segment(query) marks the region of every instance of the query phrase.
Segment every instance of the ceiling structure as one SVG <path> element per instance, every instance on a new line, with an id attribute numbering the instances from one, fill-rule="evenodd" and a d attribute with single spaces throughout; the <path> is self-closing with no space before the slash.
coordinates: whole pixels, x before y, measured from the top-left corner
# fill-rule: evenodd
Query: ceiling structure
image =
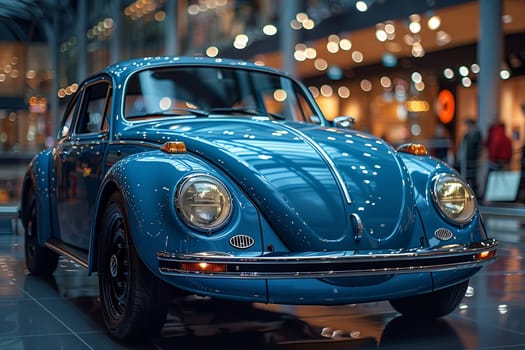
<path id="1" fill-rule="evenodd" d="M 407 1 L 384 1 L 373 6 L 368 10 L 376 13 L 368 18 L 368 23 L 360 23 L 365 27 L 350 31 L 339 23 L 345 15 L 341 14 L 328 20 L 332 29 L 323 36 L 314 40 L 308 38 L 298 41 L 315 50 L 317 58 L 321 57 L 325 59 L 328 67 L 333 66 L 341 68 L 346 77 L 363 77 L 380 69 L 386 69 L 383 60 L 386 53 L 395 56 L 397 61 L 396 69 L 408 69 L 412 67 L 442 69 L 447 65 L 474 64 L 477 60 L 477 44 L 479 36 L 479 1 L 450 1 L 446 3 L 442 1 L 435 1 L 436 4 L 447 5 L 439 8 L 434 6 L 430 12 L 427 1 L 411 1 L 412 7 L 405 6 Z M 502 0 L 503 8 L 502 30 L 505 36 L 503 62 L 513 70 L 512 75 L 525 74 L 525 0 Z M 315 58 L 296 62 L 295 74 L 303 79 L 313 82 L 327 79 L 327 69 L 320 70 L 315 68 Z M 421 32 L 417 34 L 425 53 L 419 57 L 414 57 L 411 51 L 413 47 L 405 42 L 411 35 L 408 26 L 410 14 L 419 14 L 421 22 Z M 250 52 L 256 60 L 261 58 L 267 66 L 282 67 L 281 52 L 277 49 L 258 53 L 261 48 L 270 44 L 261 43 Z M 328 37 L 333 34 L 339 35 L 339 39 L 345 38 L 351 41 L 352 47 L 347 51 L 340 49 L 334 54 L 327 50 Z M 376 38 L 376 29 L 386 23 L 394 24 L 395 34 L 393 39 L 382 42 Z M 438 15 L 441 19 L 441 24 L 438 30 L 431 30 L 425 25 L 430 15 Z M 359 51 L 364 59 L 357 64 L 352 58 L 353 51 Z M 351 22 L 355 14 L 347 14 L 347 22 Z M 426 4 L 418 13 L 416 4 Z M 394 3 L 400 5 L 398 10 L 393 7 Z M 444 40 L 440 40 L 439 35 L 445 35 Z M 273 40 L 274 47 L 278 40 Z"/>
<path id="2" fill-rule="evenodd" d="M 43 13 L 42 8 L 36 0 L 0 0 L 0 41 L 19 41 L 23 42 L 34 41 L 46 41 L 45 37 L 37 21 L 43 18 Z"/>
<path id="3" fill-rule="evenodd" d="M 355 0 L 333 1 L 321 1 L 309 7 L 307 12 L 317 21 L 314 30 L 299 30 L 295 35 L 297 42 L 315 50 L 317 59 L 321 57 L 326 61 L 326 66 L 341 69 L 345 77 L 360 77 L 384 67 L 383 62 L 386 52 L 396 58 L 396 67 L 425 66 L 440 68 L 446 62 L 463 61 L 468 64 L 474 63 L 476 59 L 476 49 L 479 33 L 479 1 L 468 0 L 366 0 L 370 7 L 364 14 L 355 9 Z M 43 20 L 51 21 L 53 11 L 64 11 L 64 7 L 74 7 L 76 1 L 42 0 L 0 0 L 0 41 L 24 41 L 41 42 L 46 40 L 41 24 Z M 501 0 L 503 4 L 505 44 L 505 63 L 514 70 L 513 74 L 522 74 L 525 69 L 525 1 L 521 0 Z M 278 35 L 253 42 L 246 49 L 222 48 L 220 54 L 226 57 L 261 59 L 266 65 L 282 68 L 282 59 Z M 316 69 L 314 59 L 306 59 L 296 62 L 294 74 L 301 78 L 314 81 L 326 79 L 327 69 Z M 421 32 L 416 35 L 425 53 L 419 57 L 414 57 L 411 52 L 412 46 L 406 43 L 406 38 L 410 35 L 408 24 L 410 14 L 419 14 L 421 23 Z M 340 49 L 337 53 L 328 52 L 327 40 L 332 35 L 337 35 L 338 40 L 351 40 L 352 48 L 347 50 Z M 392 24 L 395 29 L 395 36 L 381 43 L 376 37 L 377 26 Z M 430 30 L 426 25 L 427 18 L 435 14 L 441 18 L 441 24 L 438 30 Z M 351 54 L 357 51 L 362 54 L 362 61 L 356 63 Z M 445 35 L 444 40 L 437 40 L 438 35 Z"/>

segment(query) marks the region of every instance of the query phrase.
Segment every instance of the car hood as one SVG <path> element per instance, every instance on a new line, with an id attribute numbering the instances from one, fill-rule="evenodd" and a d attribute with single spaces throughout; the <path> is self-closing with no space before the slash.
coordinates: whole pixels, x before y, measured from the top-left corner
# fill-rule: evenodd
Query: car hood
<path id="1" fill-rule="evenodd" d="M 383 141 L 368 134 L 299 123 L 260 121 L 245 119 L 210 118 L 171 123 L 159 123 L 147 128 L 142 127 L 140 133 L 135 129 L 128 130 L 128 135 L 159 142 L 170 140 L 184 141 L 188 151 L 205 158 L 230 176 L 252 200 L 291 251 L 375 249 L 396 249 L 409 246 L 415 220 L 415 202 L 408 174 L 396 152 Z"/>

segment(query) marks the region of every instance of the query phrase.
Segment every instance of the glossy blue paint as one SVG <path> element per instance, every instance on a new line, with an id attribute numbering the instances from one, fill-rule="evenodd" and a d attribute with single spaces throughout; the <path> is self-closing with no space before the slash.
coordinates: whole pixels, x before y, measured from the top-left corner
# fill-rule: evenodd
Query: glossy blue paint
<path id="1" fill-rule="evenodd" d="M 373 283 L 373 280 L 366 284 L 348 285 L 339 285 L 330 283 L 317 279 L 312 279 L 298 280 L 291 284 L 285 280 L 272 280 L 268 281 L 268 285 L 270 296 L 269 303 L 329 305 L 347 304 L 361 302 L 369 302 L 381 300 L 388 300 L 402 297 L 408 294 L 412 295 L 427 292 L 432 289 L 432 279 L 428 273 L 420 273 L 411 275 L 393 275 L 389 278 L 379 283 Z"/>
<path id="2" fill-rule="evenodd" d="M 263 279 L 253 280 L 227 280 L 220 278 L 206 278 L 208 279 L 182 277 L 174 279 L 173 278 L 166 280 L 170 283 L 181 288 L 195 294 L 225 299 L 249 302 L 255 302 L 268 303 L 267 285 L 267 281 Z"/>
<path id="3" fill-rule="evenodd" d="M 457 172 L 449 168 L 443 162 L 431 157 L 416 157 L 408 155 L 402 155 L 403 162 L 407 167 L 414 184 L 417 195 L 416 199 L 417 203 L 417 207 L 421 217 L 424 218 L 429 246 L 437 246 L 445 244 L 457 243 L 462 244 L 474 241 L 480 241 L 486 238 L 486 234 L 481 225 L 481 219 L 479 211 L 469 223 L 462 225 L 452 224 L 443 217 L 437 208 L 432 198 L 431 190 L 433 183 L 432 181 L 436 174 L 448 173 L 460 176 Z M 433 233 L 440 228 L 450 229 L 455 236 L 450 240 L 445 243 L 434 237 Z"/>
<path id="4" fill-rule="evenodd" d="M 436 266 L 430 271 L 419 270 L 396 273 L 397 253 L 430 251 L 446 259 L 448 255 L 444 250 L 429 249 L 448 245 L 457 247 L 485 241 L 487 237 L 479 213 L 467 225 L 454 224 L 444 218 L 434 203 L 431 194 L 433 179 L 439 173 L 457 174 L 453 169 L 430 157 L 399 153 L 380 139 L 362 132 L 334 128 L 323 116 L 307 88 L 288 76 L 273 69 L 239 61 L 203 58 L 158 57 L 123 62 L 112 66 L 81 84 L 78 94 L 99 81 L 111 82 L 111 101 L 106 129 L 76 136 L 82 111 L 72 108 L 72 122 L 68 125 L 64 116 L 63 133 L 55 147 L 36 156 L 29 168 L 23 192 L 34 186 L 38 195 L 40 244 L 44 245 L 52 237 L 86 253 L 88 272 L 96 271 L 101 230 L 100 223 L 110 191 L 118 190 L 124 198 L 127 224 L 139 256 L 152 273 L 169 284 L 194 293 L 245 301 L 296 304 L 339 304 L 391 299 L 425 293 L 464 281 L 477 271 L 479 265 L 458 270 Z M 314 115 L 310 121 L 273 119 L 271 115 L 238 111 L 235 115 L 222 112 L 198 113 L 192 106 L 184 116 L 144 115 L 143 120 L 125 119 L 125 92 L 133 75 L 151 69 L 181 67 L 187 66 L 228 68 L 270 74 L 297 86 L 297 95 Z M 180 256 L 208 256 L 219 254 L 238 259 L 241 263 L 230 268 L 242 268 L 242 264 L 261 257 L 282 258 L 306 265 L 318 255 L 329 256 L 338 264 L 337 257 L 385 255 L 381 258 L 392 265 L 383 270 L 337 277 L 328 269 L 322 278 L 280 276 L 243 278 L 201 273 L 190 276 L 160 270 L 159 253 L 171 256 L 174 264 Z M 175 206 L 176 188 L 182 180 L 197 173 L 215 177 L 225 185 L 232 197 L 232 215 L 225 225 L 213 232 L 196 231 L 182 221 Z M 75 213 L 75 230 L 65 229 L 68 205 L 73 204 L 65 194 L 71 189 L 57 180 L 64 158 L 74 162 L 83 155 L 92 156 L 93 162 L 82 165 L 78 171 L 85 175 L 78 183 L 86 185 L 78 199 L 86 209 Z M 246 249 L 234 248 L 228 240 L 235 235 L 248 235 L 256 244 Z M 171 141 L 183 142 L 187 151 L 179 153 L 167 153 L 160 150 L 162 144 Z M 439 229 L 451 230 L 453 238 L 441 242 L 433 233 Z M 316 269 L 327 262 L 316 261 Z M 486 248 L 495 250 L 495 242 Z"/>
<path id="5" fill-rule="evenodd" d="M 38 222 L 39 242 L 42 246 L 53 234 L 53 228 L 56 224 L 54 214 L 51 209 L 54 202 L 55 186 L 55 170 L 51 165 L 52 151 L 48 149 L 35 156 L 28 166 L 24 179 L 21 193 L 26 194 L 31 189 L 35 190 L 36 198 L 36 203 L 39 215 Z M 21 195 L 21 209 L 26 208 L 30 203 L 26 203 L 26 195 Z M 22 210 L 22 218 L 27 214 Z"/>
<path id="6" fill-rule="evenodd" d="M 394 150 L 378 138 L 353 131 L 336 131 L 330 128 L 301 124 L 215 118 L 211 120 L 189 120 L 178 122 L 157 123 L 152 128 L 140 127 L 149 139 L 161 138 L 184 141 L 189 151 L 200 155 L 232 176 L 257 205 L 273 225 L 281 232 L 286 231 L 286 236 L 282 237 L 292 251 L 325 249 L 329 250 L 408 247 L 415 218 L 412 188 L 409 178 Z M 324 149 L 342 176 L 352 200 L 350 204 L 346 203 L 343 193 L 324 156 L 306 141 L 305 136 Z M 365 234 L 358 247 L 354 241 L 355 229 L 350 224 L 350 213 L 358 213 L 364 223 Z M 130 138 L 140 134 L 133 128 L 126 131 L 123 137 Z"/>
<path id="7" fill-rule="evenodd" d="M 244 195 L 235 186 L 228 177 L 199 158 L 189 154 L 169 155 L 160 151 L 151 151 L 131 155 L 113 165 L 104 180 L 117 183 L 126 202 L 128 224 L 136 245 L 141 248 L 138 252 L 147 266 L 153 271 L 158 270 L 156 253 L 161 250 L 186 252 L 205 251 L 217 251 L 233 254 L 239 251 L 228 244 L 229 237 L 236 234 L 247 234 L 257 242 L 251 247 L 241 252 L 245 255 L 260 256 L 264 250 L 262 236 L 259 227 L 259 215 L 256 209 Z M 177 214 L 174 204 L 176 186 L 185 177 L 192 174 L 210 174 L 221 180 L 232 192 L 234 200 L 234 211 L 228 224 L 219 231 L 211 233 L 194 231 L 184 224 Z"/>

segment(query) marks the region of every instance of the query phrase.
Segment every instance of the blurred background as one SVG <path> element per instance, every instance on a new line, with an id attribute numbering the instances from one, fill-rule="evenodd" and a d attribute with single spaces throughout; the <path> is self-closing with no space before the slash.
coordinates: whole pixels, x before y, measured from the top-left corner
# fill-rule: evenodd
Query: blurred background
<path id="1" fill-rule="evenodd" d="M 68 98 L 84 78 L 112 63 L 135 57 L 184 55 L 243 59 L 284 70 L 297 77 L 310 88 L 327 119 L 349 114 L 355 118 L 357 128 L 383 138 L 393 145 L 414 141 L 425 144 L 431 153 L 456 166 L 461 141 L 467 130 L 466 119 L 475 119 L 484 138 L 490 124 L 497 120 L 504 121 L 506 134 L 512 139 L 512 157 L 508 170 L 521 171 L 525 129 L 525 0 L 286 0 L 20 0 L 0 0 L 0 206 L 18 205 L 21 178 L 29 161 L 37 152 L 54 144 L 56 128 Z M 478 162 L 485 164 L 482 154 Z"/>

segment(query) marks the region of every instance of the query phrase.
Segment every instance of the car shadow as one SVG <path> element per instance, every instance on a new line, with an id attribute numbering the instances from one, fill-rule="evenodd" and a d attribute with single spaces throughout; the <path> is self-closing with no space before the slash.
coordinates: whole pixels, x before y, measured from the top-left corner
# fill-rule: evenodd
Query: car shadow
<path id="1" fill-rule="evenodd" d="M 412 349 L 439 350 L 447 349 L 448 350 L 462 350 L 466 349 L 455 329 L 443 318 L 439 319 L 427 320 L 416 319 L 403 316 L 398 316 L 389 322 L 384 329 L 382 333 L 378 348 L 383 350 Z"/>

